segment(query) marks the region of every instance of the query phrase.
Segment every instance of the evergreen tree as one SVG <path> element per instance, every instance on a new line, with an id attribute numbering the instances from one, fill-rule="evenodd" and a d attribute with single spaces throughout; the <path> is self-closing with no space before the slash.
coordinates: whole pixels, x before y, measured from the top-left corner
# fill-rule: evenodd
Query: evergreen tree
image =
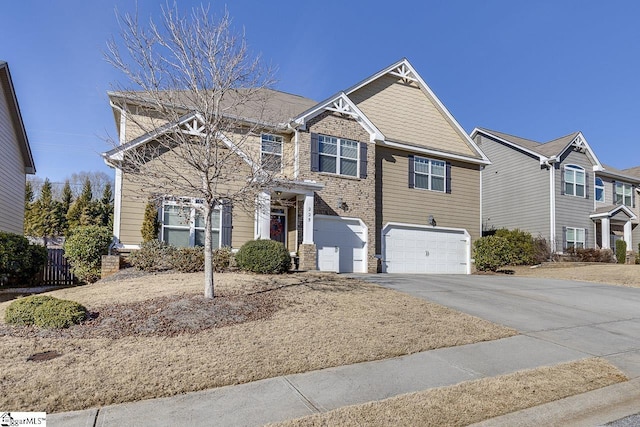
<path id="1" fill-rule="evenodd" d="M 81 193 L 75 201 L 71 205 L 67 213 L 66 218 L 68 222 L 68 226 L 70 230 L 78 226 L 96 224 L 95 204 L 92 202 L 93 197 L 90 179 L 86 178 L 84 182 L 83 188 Z"/>
<path id="2" fill-rule="evenodd" d="M 69 180 L 67 179 L 62 190 L 60 205 L 60 209 L 62 214 L 62 222 L 61 227 L 63 236 L 67 234 L 69 226 L 67 215 L 71 206 L 73 202 L 73 195 L 70 184 Z"/>
<path id="3" fill-rule="evenodd" d="M 25 204 L 24 227 L 24 231 L 25 235 L 29 236 L 33 235 L 33 204 L 34 194 L 32 185 L 30 181 L 27 181 L 25 188 Z"/>
<path id="4" fill-rule="evenodd" d="M 113 197 L 110 183 L 106 183 L 103 191 L 102 196 L 99 202 L 99 225 L 107 226 L 108 227 L 112 227 L 113 219 Z"/>
<path id="5" fill-rule="evenodd" d="M 62 230 L 62 215 L 60 203 L 54 200 L 52 194 L 52 185 L 48 178 L 47 178 L 42 186 L 38 200 L 33 205 L 31 210 L 32 220 L 31 235 L 44 238 L 46 246 L 48 238 L 60 235 Z"/>
<path id="6" fill-rule="evenodd" d="M 160 227 L 160 223 L 158 217 L 158 211 L 156 205 L 150 200 L 147 204 L 145 208 L 143 223 L 141 229 L 141 233 L 143 238 L 143 242 L 147 242 L 156 239 L 158 239 L 158 235 Z"/>

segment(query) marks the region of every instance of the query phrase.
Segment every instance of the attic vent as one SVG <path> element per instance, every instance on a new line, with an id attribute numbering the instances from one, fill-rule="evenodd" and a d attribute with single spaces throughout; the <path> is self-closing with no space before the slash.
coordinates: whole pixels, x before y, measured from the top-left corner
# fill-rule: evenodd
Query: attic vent
<path id="1" fill-rule="evenodd" d="M 393 71 L 389 73 L 393 75 L 399 77 L 403 80 L 404 83 L 415 82 L 417 82 L 417 78 L 411 70 L 406 64 L 402 64 Z"/>

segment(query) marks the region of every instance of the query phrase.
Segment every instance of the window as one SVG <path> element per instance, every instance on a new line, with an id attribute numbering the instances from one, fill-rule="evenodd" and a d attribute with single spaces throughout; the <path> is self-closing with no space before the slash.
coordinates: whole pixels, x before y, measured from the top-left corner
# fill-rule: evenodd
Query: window
<path id="1" fill-rule="evenodd" d="M 604 202 L 605 200 L 605 194 L 604 183 L 602 179 L 598 177 L 595 180 L 595 197 L 596 201 L 600 202 Z"/>
<path id="2" fill-rule="evenodd" d="M 566 230 L 566 249 L 570 249 L 572 248 L 579 249 L 583 249 L 585 246 L 585 229 L 581 228 L 577 228 L 567 227 Z"/>
<path id="3" fill-rule="evenodd" d="M 261 164 L 263 169 L 274 172 L 280 171 L 282 167 L 282 159 L 283 137 L 269 134 L 262 134 L 261 139 Z"/>
<path id="4" fill-rule="evenodd" d="M 186 247 L 199 246 L 204 246 L 205 234 L 205 221 L 202 212 L 202 203 L 199 199 L 181 198 L 166 198 L 163 203 L 162 224 L 162 240 L 167 243 L 176 246 Z M 211 232 L 212 238 L 212 246 L 216 248 L 220 247 L 220 232 L 221 220 L 220 209 L 216 208 L 211 214 L 212 226 Z"/>
<path id="5" fill-rule="evenodd" d="M 632 208 L 632 186 L 629 184 L 619 182 L 615 182 L 615 204 L 621 204 Z"/>
<path id="6" fill-rule="evenodd" d="M 358 165 L 359 161 L 358 156 L 358 142 L 350 140 L 333 137 L 318 135 L 319 169 L 320 172 L 326 172 L 355 177 L 358 176 Z"/>
<path id="7" fill-rule="evenodd" d="M 580 197 L 585 197 L 585 173 L 584 169 L 578 166 L 570 165 L 565 166 L 564 176 L 565 194 Z"/>
<path id="8" fill-rule="evenodd" d="M 441 161 L 414 156 L 414 172 L 415 176 L 414 183 L 414 187 L 424 189 L 436 191 L 445 192 L 446 169 L 446 165 L 444 161 Z"/>

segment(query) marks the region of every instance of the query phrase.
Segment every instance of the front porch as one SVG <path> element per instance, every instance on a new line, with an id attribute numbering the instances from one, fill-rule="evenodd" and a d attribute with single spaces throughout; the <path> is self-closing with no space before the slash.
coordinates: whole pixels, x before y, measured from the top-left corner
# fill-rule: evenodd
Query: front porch
<path id="1" fill-rule="evenodd" d="M 627 251 L 633 251 L 632 229 L 638 226 L 638 218 L 630 209 L 623 205 L 601 207 L 590 216 L 595 223 L 596 233 L 596 246 L 602 249 L 612 249 L 615 253 L 616 240 L 624 240 L 626 243 Z"/>

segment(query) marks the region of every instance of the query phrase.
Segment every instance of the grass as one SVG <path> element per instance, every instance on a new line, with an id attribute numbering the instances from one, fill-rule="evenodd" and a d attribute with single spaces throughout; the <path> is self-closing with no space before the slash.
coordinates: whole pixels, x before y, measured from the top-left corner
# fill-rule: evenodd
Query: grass
<path id="1" fill-rule="evenodd" d="M 260 276 L 237 274 L 216 274 L 216 292 L 221 295 L 268 293 L 278 301 L 278 310 L 262 319 L 176 336 L 125 336 L 121 338 L 86 338 L 52 337 L 49 333 L 31 332 L 27 337 L 19 336 L 21 332 L 4 326 L 3 350 L 0 354 L 0 382 L 7 393 L 0 394 L 0 407 L 26 411 L 59 412 L 171 395 L 283 375 L 366 361 L 388 358 L 427 350 L 501 338 L 514 335 L 516 331 L 419 299 L 357 280 L 329 274 L 301 274 L 281 276 Z M 187 296 L 203 293 L 203 274 L 160 274 L 122 280 L 100 282 L 90 285 L 51 292 L 53 296 L 78 302 L 94 312 L 114 304 L 130 304 L 160 297 Z M 43 362 L 26 361 L 31 355 L 48 351 L 58 352 L 62 356 Z M 0 304 L 0 316 L 4 317 L 5 303 Z"/>
<path id="2" fill-rule="evenodd" d="M 351 426 L 464 426 L 516 411 L 621 382 L 627 379 L 621 372 L 604 360 L 592 358 L 553 366 L 517 372 L 510 374 L 460 383 L 456 385 L 402 395 L 380 401 L 340 408 L 326 413 L 317 414 L 281 423 L 276 425 L 280 427 Z"/>
<path id="3" fill-rule="evenodd" d="M 640 287 L 640 265 L 609 264 L 603 263 L 578 266 L 574 266 L 550 268 L 513 267 L 509 267 L 519 276 L 559 279 L 603 283 L 631 287 Z"/>

